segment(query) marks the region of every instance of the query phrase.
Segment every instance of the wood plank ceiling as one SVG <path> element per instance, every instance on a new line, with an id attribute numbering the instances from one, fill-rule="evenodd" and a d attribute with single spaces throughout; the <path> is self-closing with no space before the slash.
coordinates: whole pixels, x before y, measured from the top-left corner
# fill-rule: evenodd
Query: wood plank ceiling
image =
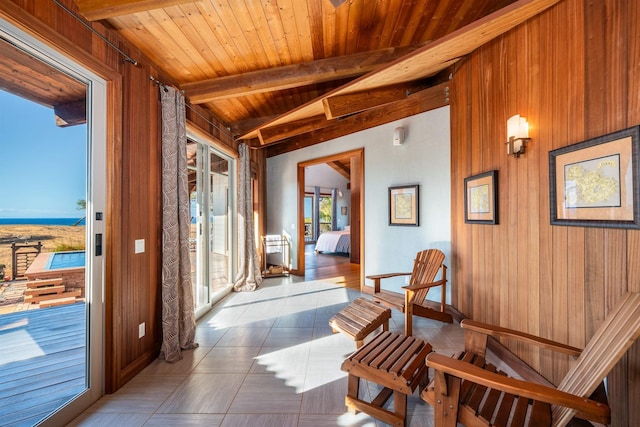
<path id="1" fill-rule="evenodd" d="M 200 0 L 74 0 L 82 17 L 92 21 L 100 20 L 140 49 L 185 91 L 189 102 L 210 110 L 230 128 L 233 135 L 257 147 L 267 147 L 271 156 L 444 105 L 448 102 L 447 83 L 453 64 L 478 46 L 553 4 L 558 0 L 456 0 L 409 1 L 405 0 Z M 436 56 L 431 54 L 431 46 L 440 46 Z"/>

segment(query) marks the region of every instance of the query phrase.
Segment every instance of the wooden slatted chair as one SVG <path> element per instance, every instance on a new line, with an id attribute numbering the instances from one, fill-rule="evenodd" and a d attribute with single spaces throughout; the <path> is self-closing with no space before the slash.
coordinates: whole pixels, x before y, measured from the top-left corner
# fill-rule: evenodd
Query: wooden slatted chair
<path id="1" fill-rule="evenodd" d="M 444 262 L 445 255 L 442 251 L 435 249 L 429 249 L 418 252 L 414 261 L 413 271 L 409 273 L 391 273 L 367 276 L 368 279 L 373 280 L 374 284 L 373 300 L 388 307 L 397 309 L 405 314 L 405 335 L 412 336 L 412 325 L 413 315 L 429 318 L 448 323 L 452 323 L 452 316 L 445 311 L 446 301 L 446 272 L 447 268 Z M 410 275 L 409 285 L 402 288 L 406 291 L 403 294 L 387 290 L 381 288 L 381 279 Z M 437 303 L 427 300 L 427 294 L 430 289 L 441 285 L 441 301 L 437 310 L 433 308 Z M 441 280 L 435 281 L 436 276 L 442 270 Z"/>
<path id="2" fill-rule="evenodd" d="M 575 418 L 605 424 L 610 424 L 610 411 L 604 391 L 603 380 L 632 344 L 640 335 L 640 293 L 626 293 L 583 350 L 515 331 L 472 321 L 465 320 L 460 324 L 465 330 L 465 353 L 461 356 L 452 358 L 433 353 L 427 357 L 426 364 L 435 370 L 434 380 L 421 394 L 422 398 L 434 407 L 435 427 L 456 426 L 458 422 L 468 427 L 481 426 L 564 426 Z M 502 373 L 496 373 L 495 366 L 485 365 L 484 358 L 488 336 L 517 339 L 549 349 L 579 356 L 576 363 L 556 388 L 511 378 Z"/>

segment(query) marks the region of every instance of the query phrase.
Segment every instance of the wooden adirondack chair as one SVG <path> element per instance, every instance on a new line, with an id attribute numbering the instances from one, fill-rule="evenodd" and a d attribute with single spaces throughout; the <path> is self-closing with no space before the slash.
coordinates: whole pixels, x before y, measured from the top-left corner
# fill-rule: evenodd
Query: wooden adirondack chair
<path id="1" fill-rule="evenodd" d="M 466 426 L 564 426 L 575 417 L 605 424 L 610 424 L 610 412 L 602 384 L 604 378 L 640 335 L 640 293 L 626 293 L 583 350 L 512 330 L 466 320 L 460 324 L 465 330 L 465 353 L 457 359 L 433 353 L 427 357 L 426 364 L 435 370 L 434 380 L 420 396 L 434 407 L 436 427 L 456 426 L 458 422 Z M 508 337 L 539 345 L 544 348 L 579 356 L 575 365 L 556 388 L 511 378 L 502 373 L 496 373 L 494 365 L 483 365 L 487 339 L 489 335 L 495 337 Z"/>
<path id="2" fill-rule="evenodd" d="M 405 335 L 412 336 L 412 320 L 414 315 L 433 319 L 448 323 L 452 323 L 452 316 L 445 312 L 446 298 L 446 272 L 447 268 L 444 262 L 445 255 L 442 251 L 435 249 L 429 249 L 418 252 L 414 261 L 413 271 L 409 273 L 392 273 L 367 276 L 367 278 L 374 281 L 374 291 L 373 300 L 388 307 L 397 309 L 405 314 Z M 410 275 L 409 285 L 403 287 L 405 294 L 381 289 L 381 280 L 387 278 Z M 441 285 L 441 300 L 438 310 L 433 308 L 436 303 L 426 300 L 428 290 Z M 434 281 L 439 271 L 443 272 L 440 280 Z"/>

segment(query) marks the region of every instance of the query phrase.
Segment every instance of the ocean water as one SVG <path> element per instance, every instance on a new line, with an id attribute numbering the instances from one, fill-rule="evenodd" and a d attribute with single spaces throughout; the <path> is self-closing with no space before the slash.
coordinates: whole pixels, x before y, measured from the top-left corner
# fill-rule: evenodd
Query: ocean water
<path id="1" fill-rule="evenodd" d="M 0 218 L 0 226 L 3 225 L 57 225 L 61 226 L 63 225 L 67 226 L 76 224 L 81 218 Z M 81 219 L 83 220 L 77 225 L 86 225 L 85 219 Z"/>

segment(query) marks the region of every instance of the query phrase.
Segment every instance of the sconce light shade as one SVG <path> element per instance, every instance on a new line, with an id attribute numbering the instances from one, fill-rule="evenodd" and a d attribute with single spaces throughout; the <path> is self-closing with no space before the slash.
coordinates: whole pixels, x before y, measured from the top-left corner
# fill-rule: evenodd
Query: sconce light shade
<path id="1" fill-rule="evenodd" d="M 507 154 L 512 155 L 517 158 L 525 152 L 526 145 L 530 139 L 528 135 L 528 124 L 527 119 L 518 115 L 514 115 L 507 120 Z"/>
<path id="2" fill-rule="evenodd" d="M 404 140 L 404 128 L 402 127 L 398 127 L 394 129 L 393 136 L 393 145 L 395 146 L 399 146 L 403 144 Z"/>

